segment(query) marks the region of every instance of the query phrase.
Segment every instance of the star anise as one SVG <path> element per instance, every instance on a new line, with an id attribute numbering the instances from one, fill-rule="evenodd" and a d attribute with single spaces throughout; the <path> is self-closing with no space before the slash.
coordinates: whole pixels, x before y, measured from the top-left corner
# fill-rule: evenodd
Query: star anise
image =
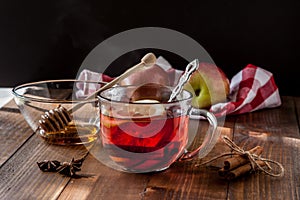
<path id="1" fill-rule="evenodd" d="M 71 161 L 72 162 L 63 162 L 61 166 L 59 166 L 57 170 L 58 172 L 59 173 L 66 176 L 70 177 L 74 177 L 76 174 L 76 172 L 81 170 L 81 167 L 84 160 L 84 158 L 79 159 L 75 160 L 74 161 L 74 157 Z"/>
<path id="2" fill-rule="evenodd" d="M 50 160 L 45 160 L 41 162 L 37 162 L 38 165 L 41 171 L 42 170 L 44 172 L 57 172 L 57 169 L 61 166 L 61 162 L 60 162 L 56 160 L 48 161 Z"/>
<path id="3" fill-rule="evenodd" d="M 72 159 L 71 162 L 62 162 L 55 160 L 45 160 L 41 162 L 37 162 L 38 166 L 42 172 L 57 172 L 63 175 L 70 177 L 75 177 L 76 175 L 75 173 L 81 170 L 81 167 L 85 158 L 87 154 L 86 155 L 79 159 Z"/>

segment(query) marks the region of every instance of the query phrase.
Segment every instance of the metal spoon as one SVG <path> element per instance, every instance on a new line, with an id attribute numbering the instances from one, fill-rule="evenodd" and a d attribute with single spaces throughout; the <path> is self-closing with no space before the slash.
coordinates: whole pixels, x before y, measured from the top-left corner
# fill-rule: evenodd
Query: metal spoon
<path id="1" fill-rule="evenodd" d="M 173 90 L 169 98 L 168 102 L 171 102 L 176 99 L 176 98 L 181 92 L 184 85 L 189 79 L 192 73 L 196 70 L 199 65 L 199 63 L 198 59 L 196 59 L 194 60 L 188 64 L 185 70 L 185 71 L 179 80 L 177 84 Z"/>

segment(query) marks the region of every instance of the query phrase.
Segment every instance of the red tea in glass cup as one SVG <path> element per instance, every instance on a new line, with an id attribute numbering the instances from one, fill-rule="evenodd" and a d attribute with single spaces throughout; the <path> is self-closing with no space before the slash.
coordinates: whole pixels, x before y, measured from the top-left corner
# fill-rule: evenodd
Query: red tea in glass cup
<path id="1" fill-rule="evenodd" d="M 100 93 L 99 97 L 100 107 L 100 136 L 103 150 L 110 161 L 105 163 L 109 166 L 123 171 L 141 173 L 159 171 L 166 169 L 173 163 L 178 160 L 190 159 L 196 155 L 203 157 L 210 151 L 217 141 L 219 134 L 216 130 L 217 125 L 217 121 L 213 115 L 206 111 L 202 110 L 195 110 L 190 107 L 192 94 L 187 91 L 183 90 L 174 102 L 166 102 L 171 92 L 172 88 L 170 87 L 154 85 L 143 87 L 142 91 L 139 86 L 119 86 L 108 89 Z M 192 152 L 187 152 L 189 119 L 190 114 L 208 118 L 212 128 L 208 132 L 202 145 Z"/>

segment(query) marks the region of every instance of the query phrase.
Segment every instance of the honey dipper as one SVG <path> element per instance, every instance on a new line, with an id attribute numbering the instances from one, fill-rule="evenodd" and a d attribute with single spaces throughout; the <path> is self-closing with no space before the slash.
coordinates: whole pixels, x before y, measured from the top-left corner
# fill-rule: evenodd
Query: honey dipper
<path id="1" fill-rule="evenodd" d="M 44 114 L 42 115 L 40 120 L 39 121 L 40 128 L 47 132 L 55 132 L 64 129 L 64 127 L 68 125 L 72 120 L 71 114 L 82 106 L 82 104 L 76 104 L 76 105 L 69 109 L 68 110 L 60 105 L 56 108 L 48 111 Z M 114 79 L 85 98 L 85 100 L 89 100 L 93 98 L 96 94 L 106 89 L 111 87 L 121 80 L 125 78 L 131 74 L 143 68 L 144 67 L 149 67 L 155 64 L 156 60 L 155 54 L 151 53 L 147 53 L 141 60 L 141 62 L 132 67 L 127 70 L 122 74 Z"/>

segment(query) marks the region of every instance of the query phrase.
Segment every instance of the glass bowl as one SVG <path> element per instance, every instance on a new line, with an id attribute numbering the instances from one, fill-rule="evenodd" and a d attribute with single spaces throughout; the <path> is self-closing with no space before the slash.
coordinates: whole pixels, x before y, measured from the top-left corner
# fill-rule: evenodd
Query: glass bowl
<path id="1" fill-rule="evenodd" d="M 92 93 L 105 84 L 104 82 L 98 82 L 74 80 L 65 79 L 67 80 L 48 80 L 28 83 L 17 86 L 12 89 L 14 99 L 19 109 L 29 126 L 42 138 L 49 143 L 63 145 L 75 145 L 91 143 L 96 140 L 99 129 L 99 110 L 97 96 L 93 96 L 87 100 L 87 96 Z M 70 120 L 64 124 L 60 123 L 64 118 L 58 108 L 62 108 L 70 118 Z M 55 126 L 60 128 L 52 128 Z"/>

